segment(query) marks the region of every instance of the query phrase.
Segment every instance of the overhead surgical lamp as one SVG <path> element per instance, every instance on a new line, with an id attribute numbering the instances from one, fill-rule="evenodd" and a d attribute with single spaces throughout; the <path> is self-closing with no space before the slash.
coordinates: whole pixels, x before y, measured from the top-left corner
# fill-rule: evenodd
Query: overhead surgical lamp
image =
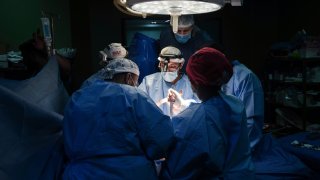
<path id="1" fill-rule="evenodd" d="M 171 15 L 171 23 L 174 32 L 177 32 L 178 26 L 178 18 L 180 15 L 191 14 L 196 14 L 207 13 L 219 10 L 226 4 L 228 3 L 234 6 L 242 6 L 242 0 L 114 0 L 115 6 L 121 11 L 125 13 L 130 15 L 141 16 L 144 18 L 148 15 L 154 14 L 159 15 Z"/>

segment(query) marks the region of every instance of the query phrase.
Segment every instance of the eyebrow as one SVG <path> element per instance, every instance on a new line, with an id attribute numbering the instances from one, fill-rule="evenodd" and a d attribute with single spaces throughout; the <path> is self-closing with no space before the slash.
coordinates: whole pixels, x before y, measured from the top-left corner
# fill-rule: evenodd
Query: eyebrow
<path id="1" fill-rule="evenodd" d="M 178 29 L 178 31 L 183 32 L 191 31 L 191 29 Z"/>
<path id="2" fill-rule="evenodd" d="M 191 30 L 192 28 L 192 26 L 188 27 L 183 27 L 177 29 L 179 30 Z"/>

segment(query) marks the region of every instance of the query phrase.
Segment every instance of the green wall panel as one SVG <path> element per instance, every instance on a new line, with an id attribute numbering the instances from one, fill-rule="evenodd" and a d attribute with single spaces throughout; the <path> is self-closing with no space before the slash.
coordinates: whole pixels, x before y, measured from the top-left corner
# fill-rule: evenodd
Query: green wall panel
<path id="1" fill-rule="evenodd" d="M 0 0 L 0 44 L 5 44 L 8 46 L 8 50 L 18 50 L 18 46 L 23 42 L 31 38 L 33 32 L 35 32 L 37 28 L 41 28 L 41 21 L 42 11 L 47 12 L 56 16 L 55 21 L 55 42 L 57 48 L 66 47 L 70 47 L 71 45 L 70 25 L 69 8 L 69 0 L 6 0 Z"/>

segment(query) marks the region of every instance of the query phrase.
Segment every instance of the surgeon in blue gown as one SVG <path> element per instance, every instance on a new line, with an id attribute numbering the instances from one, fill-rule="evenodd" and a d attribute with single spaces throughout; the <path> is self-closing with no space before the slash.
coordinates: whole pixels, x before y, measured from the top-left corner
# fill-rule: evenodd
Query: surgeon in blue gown
<path id="1" fill-rule="evenodd" d="M 233 75 L 227 83 L 222 86 L 222 90 L 225 94 L 232 95 L 236 97 L 243 102 L 246 110 L 248 132 L 250 143 L 251 150 L 254 149 L 261 139 L 263 135 L 264 115 L 264 93 L 262 85 L 258 76 L 245 65 L 238 60 L 233 60 L 229 59 L 233 69 Z M 214 43 L 209 46 L 216 49 L 228 56 L 227 48 L 223 47 L 222 44 Z"/>
<path id="2" fill-rule="evenodd" d="M 202 48 L 190 57 L 186 70 L 194 90 L 203 103 L 193 103 L 178 115 L 172 118 L 175 134 L 177 138 L 177 142 L 174 147 L 170 149 L 168 157 L 164 164 L 161 176 L 164 179 L 216 179 L 220 178 L 225 179 L 254 179 L 254 168 L 251 159 L 251 154 L 246 123 L 245 109 L 241 101 L 232 96 L 226 95 L 220 91 L 222 85 L 228 81 L 232 75 L 232 68 L 225 56 L 220 52 L 212 48 Z"/>
<path id="3" fill-rule="evenodd" d="M 66 109 L 64 119 L 63 135 L 68 162 L 63 175 L 63 179 L 153 179 L 157 179 L 157 174 L 153 160 L 166 158 L 167 149 L 174 140 L 173 129 L 169 116 L 164 115 L 154 102 L 149 98 L 147 94 L 135 87 L 138 81 L 139 71 L 137 65 L 133 62 L 124 58 L 113 59 L 107 66 L 106 78 L 110 81 L 98 80 L 89 86 L 83 88 L 74 93 Z"/>
<path id="4" fill-rule="evenodd" d="M 201 48 L 205 46 L 214 42 L 213 40 L 207 32 L 201 29 L 195 24 L 194 17 L 193 15 L 183 15 L 178 17 L 178 32 L 174 33 L 171 26 L 161 32 L 160 37 L 158 41 L 159 45 L 159 48 L 162 49 L 168 46 L 173 46 L 179 49 L 182 53 L 182 55 L 186 62 L 183 67 L 181 71 L 185 72 L 186 65 L 189 58 L 192 54 Z"/>
<path id="5" fill-rule="evenodd" d="M 244 104 L 246 108 L 247 122 L 249 133 L 250 145 L 253 149 L 260 140 L 262 138 L 264 121 L 264 94 L 262 86 L 260 81 L 258 77 L 249 69 L 245 65 L 241 63 L 237 60 L 231 61 L 233 68 L 234 73 L 229 82 L 222 87 L 222 91 L 229 95 L 233 95 L 240 99 Z"/>
<path id="6" fill-rule="evenodd" d="M 186 74 L 181 71 L 185 60 L 182 56 L 180 50 L 172 46 L 169 46 L 162 49 L 160 54 L 158 58 L 159 62 L 158 68 L 159 67 L 161 71 L 144 77 L 139 87 L 139 88 L 147 93 L 156 104 L 160 107 L 164 114 L 171 116 L 173 116 L 177 114 L 185 108 L 189 106 L 190 103 L 195 103 L 200 101 L 196 94 L 192 90 L 190 82 Z M 181 95 L 182 101 L 174 103 L 171 103 L 169 100 L 170 91 L 175 90 L 183 95 Z"/>

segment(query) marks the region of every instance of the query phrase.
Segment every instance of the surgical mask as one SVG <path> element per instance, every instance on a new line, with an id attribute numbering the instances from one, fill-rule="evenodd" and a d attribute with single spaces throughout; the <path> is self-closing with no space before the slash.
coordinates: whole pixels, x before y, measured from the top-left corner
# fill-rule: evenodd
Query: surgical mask
<path id="1" fill-rule="evenodd" d="M 165 81 L 169 82 L 173 82 L 178 76 L 178 71 L 173 71 L 175 72 L 161 72 L 161 74 Z"/>
<path id="2" fill-rule="evenodd" d="M 185 35 L 181 35 L 177 33 L 174 34 L 176 39 L 178 42 L 183 44 L 187 42 L 191 37 L 191 33 Z"/>

